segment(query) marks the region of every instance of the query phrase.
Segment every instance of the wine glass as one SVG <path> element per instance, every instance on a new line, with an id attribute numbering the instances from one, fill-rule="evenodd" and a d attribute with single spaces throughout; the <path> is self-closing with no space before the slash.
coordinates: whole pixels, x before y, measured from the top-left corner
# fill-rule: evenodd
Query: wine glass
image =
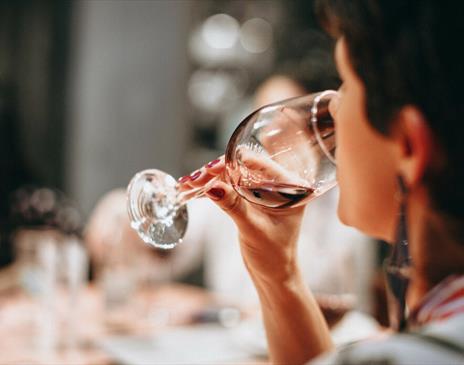
<path id="1" fill-rule="evenodd" d="M 289 99 L 262 107 L 252 113 L 240 123 L 232 135 L 227 146 L 225 156 L 225 179 L 241 197 L 254 204 L 273 209 L 286 209 L 302 205 L 327 191 L 336 185 L 335 168 L 335 124 L 329 112 L 329 103 L 338 93 L 334 91 L 328 90 L 322 92 Z M 218 177 L 212 179 L 204 186 L 181 191 L 177 182 L 173 177 L 159 170 L 149 169 L 137 173 L 132 179 L 127 188 L 128 202 L 128 212 L 132 226 L 138 233 L 144 242 L 159 248 L 170 249 L 182 240 L 187 227 L 188 215 L 186 204 L 189 200 L 203 195 Z"/>

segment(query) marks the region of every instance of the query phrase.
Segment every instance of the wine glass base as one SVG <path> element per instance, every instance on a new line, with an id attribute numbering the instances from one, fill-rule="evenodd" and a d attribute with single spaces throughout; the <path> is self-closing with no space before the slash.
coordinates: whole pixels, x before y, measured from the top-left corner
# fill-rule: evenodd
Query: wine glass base
<path id="1" fill-rule="evenodd" d="M 177 201 L 177 182 L 173 177 L 161 171 L 154 169 L 145 170 L 135 175 L 128 187 L 128 211 L 131 221 L 131 227 L 136 230 L 144 242 L 158 248 L 166 249 L 170 249 L 176 246 L 182 239 L 187 228 L 188 216 L 186 205 L 179 205 Z"/>
<path id="2" fill-rule="evenodd" d="M 131 227 L 136 230 L 143 241 L 148 244 L 157 248 L 166 249 L 171 249 L 181 242 L 187 228 L 188 214 L 186 206 L 184 205 L 177 210 L 177 214 L 172 218 L 158 221 L 157 220 L 149 221 L 148 220 L 140 223 L 132 223 Z"/>

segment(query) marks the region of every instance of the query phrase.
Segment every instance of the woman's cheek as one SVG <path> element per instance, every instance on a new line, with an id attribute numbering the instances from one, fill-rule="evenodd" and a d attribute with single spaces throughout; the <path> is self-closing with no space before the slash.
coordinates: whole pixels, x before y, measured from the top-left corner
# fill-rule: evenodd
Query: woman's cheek
<path id="1" fill-rule="evenodd" d="M 350 192 L 350 173 L 349 160 L 347 160 L 348 155 L 349 151 L 346 151 L 345 145 L 341 134 L 339 137 L 337 131 L 337 139 L 338 137 L 337 146 L 336 156 L 337 166 L 337 180 L 339 188 L 338 216 L 341 222 L 346 225 L 351 225 L 350 218 L 349 219 L 350 206 L 349 202 L 351 193 Z"/>

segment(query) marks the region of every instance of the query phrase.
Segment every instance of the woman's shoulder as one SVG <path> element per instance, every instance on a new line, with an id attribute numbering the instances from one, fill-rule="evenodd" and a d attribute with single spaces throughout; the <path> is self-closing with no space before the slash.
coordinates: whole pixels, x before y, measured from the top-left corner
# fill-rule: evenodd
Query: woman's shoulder
<path id="1" fill-rule="evenodd" d="M 319 365 L 326 364 L 342 364 L 346 365 L 355 364 L 423 364 L 464 364 L 464 314 L 459 314 L 445 321 L 434 323 L 415 331 L 397 334 L 379 339 L 363 341 L 345 346 L 334 352 L 323 356 L 310 363 Z"/>

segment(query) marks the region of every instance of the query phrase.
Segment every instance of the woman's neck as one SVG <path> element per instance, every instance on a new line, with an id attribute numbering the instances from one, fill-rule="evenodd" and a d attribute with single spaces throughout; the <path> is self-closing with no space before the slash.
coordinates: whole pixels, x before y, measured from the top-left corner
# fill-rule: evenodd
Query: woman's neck
<path id="1" fill-rule="evenodd" d="M 450 275 L 464 273 L 464 245 L 449 226 L 449 219 L 435 212 L 431 211 L 429 204 L 423 204 L 424 200 L 410 195 L 408 211 L 409 244 L 413 267 L 408 293 L 407 300 L 408 306 L 412 309 L 418 306 L 426 294 L 435 286 Z"/>

